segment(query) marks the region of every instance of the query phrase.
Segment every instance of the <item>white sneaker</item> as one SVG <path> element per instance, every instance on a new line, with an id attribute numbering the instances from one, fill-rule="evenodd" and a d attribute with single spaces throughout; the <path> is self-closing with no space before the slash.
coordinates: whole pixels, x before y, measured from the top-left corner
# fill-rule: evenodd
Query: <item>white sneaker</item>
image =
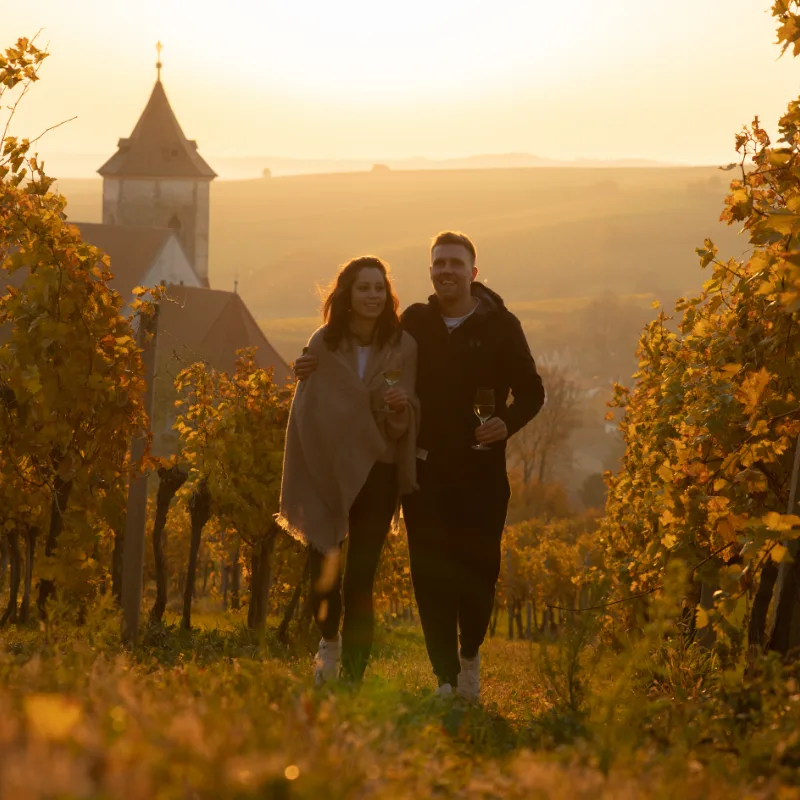
<path id="1" fill-rule="evenodd" d="M 470 659 L 460 656 L 461 670 L 456 691 L 457 695 L 462 698 L 472 701 L 478 701 L 480 692 L 480 652 L 475 657 Z"/>
<path id="2" fill-rule="evenodd" d="M 435 693 L 438 697 L 450 697 L 453 693 L 453 689 L 451 683 L 445 683 L 438 687 Z"/>
<path id="3" fill-rule="evenodd" d="M 338 678 L 341 655 L 341 637 L 339 636 L 336 641 L 328 641 L 321 639 L 319 643 L 319 648 L 314 660 L 314 677 L 316 686 L 320 686 L 326 683 L 334 681 Z"/>

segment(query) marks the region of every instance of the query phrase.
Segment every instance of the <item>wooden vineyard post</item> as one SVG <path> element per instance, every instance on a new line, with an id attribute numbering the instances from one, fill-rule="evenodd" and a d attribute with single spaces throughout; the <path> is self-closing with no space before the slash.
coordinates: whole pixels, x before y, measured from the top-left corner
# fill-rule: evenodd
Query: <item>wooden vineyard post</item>
<path id="1" fill-rule="evenodd" d="M 798 572 L 798 541 L 794 539 L 785 543 L 792 561 L 780 563 L 773 598 L 773 612 L 768 639 L 768 650 L 775 650 L 784 655 L 800 646 L 800 604 L 798 600 L 798 587 L 800 583 Z M 797 514 L 798 486 L 800 482 L 800 436 L 798 436 L 792 472 L 787 514 Z"/>
<path id="2" fill-rule="evenodd" d="M 140 474 L 132 477 L 129 484 L 123 553 L 121 594 L 122 616 L 121 638 L 124 643 L 135 643 L 138 636 L 142 594 L 147 501 L 148 474 Z M 141 350 L 146 386 L 143 400 L 148 422 L 147 427 L 134 435 L 131 444 L 131 460 L 135 465 L 143 457 L 153 414 L 155 386 L 155 374 L 159 305 L 151 317 L 140 317 L 137 344 Z"/>

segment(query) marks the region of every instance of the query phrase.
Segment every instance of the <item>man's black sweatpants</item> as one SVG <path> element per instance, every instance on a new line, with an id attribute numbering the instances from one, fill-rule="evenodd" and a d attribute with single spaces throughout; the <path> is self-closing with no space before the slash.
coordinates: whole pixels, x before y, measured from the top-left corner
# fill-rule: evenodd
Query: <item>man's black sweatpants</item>
<path id="1" fill-rule="evenodd" d="M 459 650 L 459 631 L 462 656 L 473 659 L 483 642 L 489 625 L 501 562 L 501 541 L 510 493 L 503 449 L 487 451 L 469 451 L 456 458 L 417 460 L 419 490 L 403 498 L 403 510 L 408 536 L 412 579 L 429 657 L 439 682 L 456 685 L 460 671 Z"/>

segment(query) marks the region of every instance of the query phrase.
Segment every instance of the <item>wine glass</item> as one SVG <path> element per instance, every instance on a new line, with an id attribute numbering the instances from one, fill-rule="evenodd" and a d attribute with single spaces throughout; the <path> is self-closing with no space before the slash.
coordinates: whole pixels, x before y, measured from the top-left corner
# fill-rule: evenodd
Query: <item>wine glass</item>
<path id="1" fill-rule="evenodd" d="M 398 383 L 402 377 L 402 358 L 399 350 L 391 350 L 387 355 L 384 363 L 382 375 L 387 385 L 391 387 Z M 392 413 L 393 409 L 384 403 L 383 411 Z"/>
<path id="2" fill-rule="evenodd" d="M 474 412 L 482 425 L 486 422 L 493 416 L 495 408 L 495 394 L 493 388 L 479 387 L 476 392 L 474 402 Z M 472 449 L 479 450 L 489 450 L 490 448 L 482 444 L 472 445 Z"/>

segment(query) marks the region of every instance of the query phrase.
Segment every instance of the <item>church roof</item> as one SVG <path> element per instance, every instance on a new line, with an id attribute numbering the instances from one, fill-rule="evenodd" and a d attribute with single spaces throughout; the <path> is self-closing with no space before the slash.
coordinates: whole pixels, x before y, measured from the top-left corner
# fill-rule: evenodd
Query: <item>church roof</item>
<path id="1" fill-rule="evenodd" d="M 128 226 L 81 222 L 73 223 L 79 230 L 83 241 L 97 248 L 109 256 L 113 276 L 108 285 L 127 300 L 136 286 L 140 285 L 169 239 L 175 235 L 171 229 L 140 226 Z M 29 273 L 26 267 L 12 274 L 0 273 L 0 294 L 7 284 L 20 289 Z"/>
<path id="2" fill-rule="evenodd" d="M 119 140 L 118 150 L 97 172 L 104 177 L 165 178 L 213 179 L 216 174 L 197 151 L 197 143 L 186 138 L 169 103 L 161 79 L 156 82 L 147 104 L 130 136 Z"/>
<path id="3" fill-rule="evenodd" d="M 262 368 L 274 367 L 274 380 L 279 383 L 287 383 L 294 378 L 290 367 L 269 342 L 238 294 L 231 292 L 169 283 L 166 288 L 167 299 L 162 305 L 159 317 L 158 350 L 165 362 L 162 370 L 163 380 L 172 381 L 181 368 L 199 360 L 205 361 L 216 370 L 233 372 L 237 349 L 256 346 L 255 362 Z M 27 274 L 27 270 L 20 270 L 12 275 L 5 274 L 0 294 L 5 290 L 5 283 L 20 289 Z M 0 326 L 0 345 L 9 339 L 11 330 L 10 325 Z"/>
<path id="4" fill-rule="evenodd" d="M 95 223 L 76 223 L 84 241 L 101 250 L 110 257 L 111 269 L 114 276 L 109 285 L 125 299 L 129 297 L 136 286 L 140 285 L 169 238 L 175 235 L 171 229 L 136 226 L 110 225 Z"/>
<path id="5" fill-rule="evenodd" d="M 271 345 L 247 308 L 240 295 L 233 292 L 170 284 L 165 291 L 169 300 L 163 303 L 159 316 L 158 349 L 163 353 L 170 353 L 178 362 L 178 368 L 202 359 L 218 370 L 232 372 L 235 366 L 236 350 L 251 346 L 257 346 L 255 361 L 262 368 L 275 367 L 274 379 L 282 384 L 292 379 L 290 367 Z"/>

